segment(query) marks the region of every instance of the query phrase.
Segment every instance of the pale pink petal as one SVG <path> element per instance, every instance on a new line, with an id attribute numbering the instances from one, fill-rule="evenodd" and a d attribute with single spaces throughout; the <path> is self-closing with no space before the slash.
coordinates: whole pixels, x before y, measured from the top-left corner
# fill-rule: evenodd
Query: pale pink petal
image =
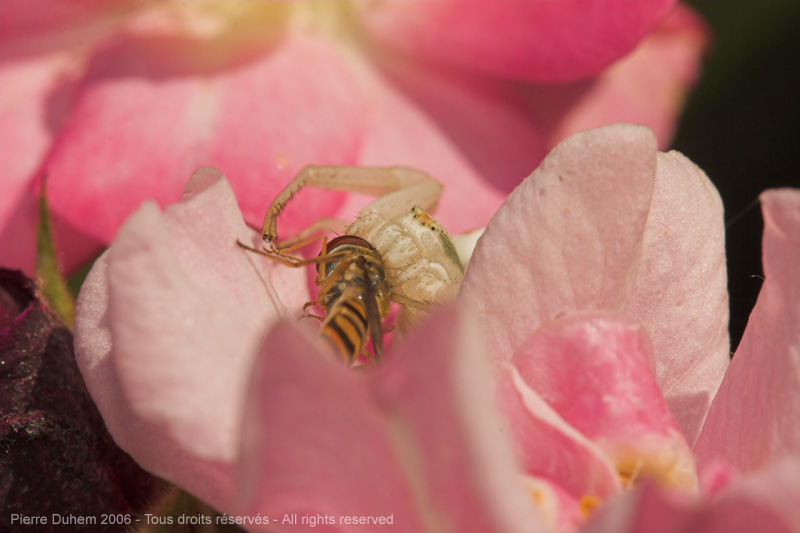
<path id="1" fill-rule="evenodd" d="M 107 243 L 125 218 L 145 198 L 155 199 L 161 206 L 177 200 L 184 177 L 203 164 L 213 164 L 226 171 L 249 224 L 260 226 L 267 203 L 306 163 L 353 163 L 359 150 L 364 111 L 358 89 L 343 55 L 327 41 L 311 37 L 291 36 L 271 50 L 268 35 L 261 44 L 261 54 L 227 57 L 237 68 L 209 62 L 220 53 L 217 41 L 200 42 L 186 38 L 150 39 L 137 35 L 118 37 L 97 54 L 72 111 L 43 169 L 50 174 L 49 186 L 52 209 L 75 227 Z M 319 217 L 333 213 L 339 201 L 335 194 L 313 190 L 288 206 L 282 226 L 288 235 Z"/>
<path id="2" fill-rule="evenodd" d="M 654 131 L 660 149 L 666 149 L 670 144 L 675 130 L 675 118 L 683 106 L 687 91 L 696 83 L 700 68 L 701 55 L 707 45 L 708 31 L 700 17 L 680 3 L 631 53 L 591 80 L 569 84 L 547 85 L 531 85 L 526 92 L 531 114 L 546 134 L 551 146 L 575 132 L 598 127 L 615 122 L 623 122 L 645 125 Z"/>
<path id="3" fill-rule="evenodd" d="M 631 50 L 642 37 L 649 32 L 673 4 L 673 0 L 640 1 L 634 0 L 618 0 L 612 3 L 602 0 L 562 0 L 557 2 L 524 0 L 496 2 L 490 0 L 467 2 L 440 0 L 423 3 L 389 2 L 365 4 L 360 14 L 372 37 L 401 51 L 483 73 L 524 80 L 553 82 L 579 79 L 593 75 Z"/>
<path id="4" fill-rule="evenodd" d="M 432 317 L 401 346 L 395 346 L 384 365 L 373 373 L 359 374 L 338 367 L 324 354 L 287 325 L 279 325 L 268 338 L 250 390 L 240 473 L 246 514 L 315 513 L 356 516 L 391 516 L 398 531 L 540 531 L 538 521 L 521 479 L 517 475 L 499 419 L 492 411 L 480 349 L 473 336 L 475 329 L 448 309 Z M 336 531 L 361 531 L 365 526 L 337 524 Z"/>
<path id="5" fill-rule="evenodd" d="M 695 450 L 702 465 L 719 457 L 744 471 L 750 471 L 785 453 L 800 454 L 800 268 L 800 190 L 768 190 L 761 197 L 765 226 L 763 240 L 763 261 L 765 280 L 741 342 L 734 356 L 710 410 Z"/>
<path id="6" fill-rule="evenodd" d="M 225 510 L 231 510 L 231 464 L 237 452 L 246 377 L 265 329 L 286 313 L 284 304 L 294 307 L 307 298 L 303 273 L 263 259 L 236 246 L 235 239 L 258 243 L 259 235 L 245 227 L 229 185 L 215 168 L 198 171 L 187 186 L 183 201 L 162 213 L 151 203 L 144 204 L 125 224 L 109 250 L 90 273 L 79 296 L 75 332 L 76 356 L 89 389 L 114 439 L 145 468 L 192 491 L 196 495 Z M 281 302 L 275 292 L 279 290 L 293 299 Z"/>
<path id="7" fill-rule="evenodd" d="M 233 469 L 229 462 L 201 456 L 187 449 L 185 445 L 175 439 L 160 421 L 150 421 L 134 413 L 123 389 L 113 359 L 114 342 L 108 309 L 108 254 L 104 254 L 94 264 L 82 287 L 78 301 L 75 325 L 75 341 L 76 359 L 88 389 L 103 418 L 105 424 L 117 444 L 135 459 L 139 465 L 162 478 L 186 487 L 192 487 L 192 492 L 219 509 L 230 510 L 234 503 Z"/>
<path id="8" fill-rule="evenodd" d="M 540 325 L 578 310 L 622 309 L 639 260 L 638 252 L 650 205 L 657 164 L 655 140 L 647 128 L 616 125 L 574 135 L 557 146 L 534 172 L 509 197 L 488 225 L 474 252 L 459 296 L 478 306 L 485 323 L 493 359 L 508 362 L 519 347 Z"/>
<path id="9" fill-rule="evenodd" d="M 641 257 L 636 277 L 625 307 L 625 314 L 644 326 L 653 343 L 656 378 L 670 408 L 691 445 L 696 439 L 709 405 L 721 381 L 729 361 L 727 273 L 725 260 L 723 207 L 718 192 L 703 172 L 683 155 L 674 151 L 658 155 L 658 166 L 650 211 L 641 246 Z"/>
<path id="10" fill-rule="evenodd" d="M 691 450 L 668 409 L 651 369 L 651 350 L 648 339 L 640 327 L 614 314 L 591 313 L 576 315 L 545 325 L 523 344 L 515 354 L 512 362 L 527 385 L 538 394 L 567 422 L 598 445 L 610 459 L 621 476 L 632 481 L 651 478 L 673 487 L 696 489 L 697 479 Z"/>
<path id="11" fill-rule="evenodd" d="M 618 533 L 740 533 L 760 532 L 781 533 L 800 533 L 800 508 L 797 504 L 800 499 L 800 462 L 794 457 L 775 463 L 732 484 L 718 495 L 703 503 L 699 498 L 688 498 L 685 493 L 663 491 L 654 485 L 646 485 L 611 502 L 597 512 L 581 533 L 603 533 L 611 531 Z"/>
<path id="12" fill-rule="evenodd" d="M 655 138 L 647 128 L 625 125 L 615 125 L 574 135 L 555 148 L 536 171 L 509 198 L 494 217 L 476 247 L 461 290 L 461 297 L 477 304 L 483 313 L 495 360 L 509 360 L 525 339 L 542 324 L 579 310 L 608 310 L 621 312 L 644 326 L 654 345 L 656 378 L 678 423 L 692 444 L 727 363 L 727 300 L 721 203 L 718 194 L 702 171 L 678 153 L 657 154 Z"/>

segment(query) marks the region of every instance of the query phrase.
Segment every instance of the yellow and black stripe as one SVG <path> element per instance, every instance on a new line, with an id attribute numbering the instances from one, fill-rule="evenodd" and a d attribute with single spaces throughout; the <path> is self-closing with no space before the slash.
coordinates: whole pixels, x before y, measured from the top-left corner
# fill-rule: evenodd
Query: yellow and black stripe
<path id="1" fill-rule="evenodd" d="M 321 329 L 321 335 L 343 360 L 347 364 L 352 364 L 364 348 L 368 333 L 368 319 L 361 288 L 357 287 L 349 287 L 338 299 L 328 312 Z"/>

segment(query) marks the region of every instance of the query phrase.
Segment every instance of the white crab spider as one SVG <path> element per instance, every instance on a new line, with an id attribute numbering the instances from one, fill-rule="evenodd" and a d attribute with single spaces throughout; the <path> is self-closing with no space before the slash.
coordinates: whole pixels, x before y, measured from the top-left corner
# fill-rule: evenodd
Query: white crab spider
<path id="1" fill-rule="evenodd" d="M 346 234 L 362 238 L 376 250 L 382 259 L 392 295 L 391 299 L 405 305 L 406 318 L 416 322 L 421 308 L 447 301 L 455 296 L 463 278 L 464 268 L 450 236 L 428 213 L 435 209 L 443 185 L 423 172 L 405 167 L 307 166 L 295 177 L 272 202 L 266 214 L 262 231 L 263 239 L 274 248 L 277 240 L 277 218 L 291 198 L 303 187 L 317 187 L 332 190 L 370 194 L 379 197 L 359 211 L 356 221 L 347 228 Z M 282 242 L 275 249 L 279 250 L 301 241 L 313 233 L 335 227 L 345 227 L 343 222 L 333 219 L 321 219 L 293 238 Z"/>

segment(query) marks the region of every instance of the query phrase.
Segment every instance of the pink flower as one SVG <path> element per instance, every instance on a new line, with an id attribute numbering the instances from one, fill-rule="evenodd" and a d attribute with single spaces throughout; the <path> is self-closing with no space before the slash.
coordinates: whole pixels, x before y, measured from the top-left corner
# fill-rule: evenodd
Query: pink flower
<path id="1" fill-rule="evenodd" d="M 612 10 L 604 1 L 471 2 L 468 9 L 459 2 L 394 3 L 140 2 L 26 2 L 24 9 L 14 1 L 0 0 L 0 143 L 5 147 L 1 170 L 5 186 L 0 202 L 0 246 L 3 264 L 31 271 L 36 196 L 45 175 L 57 233 L 57 248 L 69 269 L 86 260 L 110 242 L 124 220 L 147 198 L 163 206 L 179 200 L 176 192 L 189 174 L 202 165 L 216 165 L 227 174 L 248 223 L 257 225 L 267 201 L 306 164 L 408 165 L 423 168 L 450 186 L 440 210 L 455 232 L 485 224 L 507 194 L 556 142 L 576 131 L 620 120 L 650 125 L 666 147 L 686 88 L 693 84 L 706 31 L 694 14 L 670 0 L 616 2 Z M 307 224 L 313 216 L 346 212 L 345 195 L 310 191 L 285 226 L 290 233 Z M 471 210 L 460 208 L 468 198 Z"/>
<path id="2" fill-rule="evenodd" d="M 268 517 L 273 526 L 287 514 L 333 516 L 336 531 L 356 531 L 345 517 L 391 520 L 397 531 L 639 531 L 696 530 L 697 521 L 709 516 L 708 531 L 722 531 L 732 518 L 745 525 L 800 523 L 795 503 L 800 486 L 795 472 L 800 466 L 800 427 L 796 422 L 799 332 L 797 257 L 800 253 L 800 191 L 765 192 L 765 286 L 738 354 L 728 366 L 727 310 L 721 202 L 702 171 L 677 152 L 658 153 L 654 136 L 644 127 L 617 125 L 574 135 L 555 148 L 538 169 L 515 190 L 492 219 L 473 254 L 456 308 L 439 309 L 403 342 L 391 346 L 386 363 L 364 375 L 331 363 L 310 332 L 293 320 L 309 296 L 304 273 L 237 249 L 235 239 L 258 243 L 260 235 L 245 226 L 230 187 L 215 169 L 200 170 L 188 184 L 181 202 L 162 211 L 149 201 L 124 224 L 109 251 L 99 259 L 81 290 L 76 317 L 76 355 L 88 387 L 117 443 L 149 471 L 180 485 L 222 511 L 240 517 L 249 529 L 263 528 L 253 517 Z M 777 487 L 781 496 L 762 493 L 767 486 Z M 650 482 L 678 490 L 667 494 Z"/>

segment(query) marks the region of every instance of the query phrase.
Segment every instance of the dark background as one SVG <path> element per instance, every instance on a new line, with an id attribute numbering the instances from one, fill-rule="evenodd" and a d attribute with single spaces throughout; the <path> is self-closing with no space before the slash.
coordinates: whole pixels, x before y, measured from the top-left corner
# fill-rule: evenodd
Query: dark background
<path id="1" fill-rule="evenodd" d="M 762 219 L 757 197 L 765 189 L 779 187 L 800 187 L 800 2 L 793 0 L 730 0 L 724 1 L 696 0 L 687 3 L 704 16 L 713 33 L 712 45 L 705 60 L 702 78 L 689 99 L 673 147 L 686 155 L 704 170 L 720 191 L 728 224 L 726 241 L 731 312 L 731 351 L 737 346 L 762 284 L 761 249 Z"/>

